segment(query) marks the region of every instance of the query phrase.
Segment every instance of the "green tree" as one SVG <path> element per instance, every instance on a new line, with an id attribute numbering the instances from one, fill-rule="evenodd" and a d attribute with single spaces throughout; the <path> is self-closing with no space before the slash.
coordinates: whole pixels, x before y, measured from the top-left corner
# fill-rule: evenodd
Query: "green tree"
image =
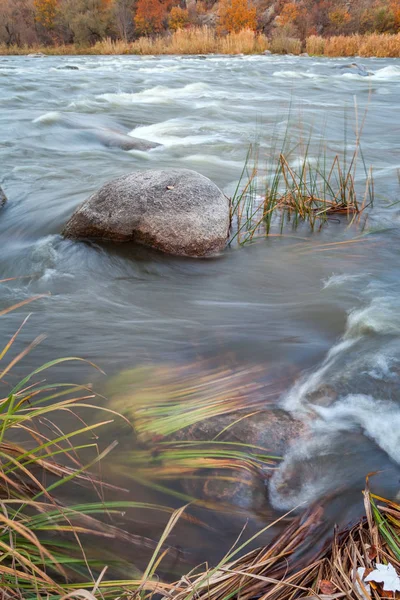
<path id="1" fill-rule="evenodd" d="M 61 0 L 58 24 L 65 42 L 73 42 L 79 45 L 90 45 L 105 38 L 114 34 L 112 7 L 110 0 Z"/>

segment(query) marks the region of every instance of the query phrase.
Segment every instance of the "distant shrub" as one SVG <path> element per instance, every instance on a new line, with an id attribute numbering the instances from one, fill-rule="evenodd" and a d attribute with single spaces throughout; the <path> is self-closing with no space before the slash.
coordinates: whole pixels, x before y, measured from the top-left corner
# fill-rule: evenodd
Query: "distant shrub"
<path id="1" fill-rule="evenodd" d="M 325 39 L 320 36 L 312 35 L 306 39 L 306 52 L 311 55 L 321 56 L 324 55 L 325 47 Z"/>
<path id="2" fill-rule="evenodd" d="M 274 35 L 270 41 L 270 48 L 271 52 L 278 54 L 290 54 L 299 55 L 302 51 L 302 44 L 301 40 L 278 33 L 279 34 Z"/>

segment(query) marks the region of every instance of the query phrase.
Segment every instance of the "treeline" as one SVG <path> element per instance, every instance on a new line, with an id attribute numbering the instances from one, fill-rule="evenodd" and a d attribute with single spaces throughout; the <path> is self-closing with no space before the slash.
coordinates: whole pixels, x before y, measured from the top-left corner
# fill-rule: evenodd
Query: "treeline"
<path id="1" fill-rule="evenodd" d="M 303 41 L 312 36 L 328 37 L 340 35 L 365 34 L 395 34 L 400 32 L 400 0 L 84 0 L 0 0 L 0 44 L 8 46 L 63 45 L 90 46 L 105 40 L 119 40 L 130 42 L 142 36 L 152 36 L 202 26 L 212 28 L 219 34 L 237 33 L 245 28 L 266 35 L 270 38 L 296 38 Z"/>

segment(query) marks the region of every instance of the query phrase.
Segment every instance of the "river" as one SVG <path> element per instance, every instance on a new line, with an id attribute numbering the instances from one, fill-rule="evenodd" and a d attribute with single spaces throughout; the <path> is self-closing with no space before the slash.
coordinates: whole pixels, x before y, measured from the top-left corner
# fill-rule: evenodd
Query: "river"
<path id="1" fill-rule="evenodd" d="M 330 527 L 336 520 L 342 525 L 361 512 L 361 493 L 367 473 L 379 470 L 374 489 L 393 498 L 400 491 L 400 203 L 400 125 L 399 120 L 400 60 L 358 59 L 372 74 L 366 78 L 339 69 L 350 60 L 287 56 L 189 57 L 0 57 L 0 182 L 9 200 L 0 213 L 0 278 L 19 278 L 0 285 L 0 309 L 38 294 L 50 294 L 2 318 L 2 344 L 13 334 L 27 313 L 33 313 L 14 346 L 18 351 L 40 334 L 47 336 L 16 370 L 21 373 L 58 356 L 78 356 L 95 362 L 110 376 L 139 364 L 189 362 L 195 359 L 221 360 L 228 355 L 242 368 L 260 364 L 292 373 L 275 402 L 301 419 L 312 420 L 313 435 L 285 457 L 284 466 L 300 473 L 299 481 L 282 495 L 279 484 L 282 471 L 274 475 L 269 500 L 277 513 L 342 491 L 327 519 Z M 136 248 L 115 248 L 63 240 L 59 233 L 76 206 L 107 180 L 140 168 L 189 167 L 209 177 L 229 195 L 235 189 L 250 144 L 257 141 L 265 154 L 287 130 L 294 139 L 307 139 L 309 132 L 333 154 L 354 148 L 355 98 L 360 119 L 367 112 L 361 140 L 366 165 L 373 165 L 376 197 L 367 225 L 368 236 L 359 243 L 332 246 L 326 244 L 352 239 L 361 233 L 332 220 L 321 232 L 307 235 L 307 248 L 273 236 L 242 248 L 230 248 L 221 256 L 205 260 L 175 258 Z M 238 529 L 217 518 L 213 537 L 208 533 L 191 542 L 176 541 L 181 547 L 192 546 L 190 563 L 210 557 L 210 546 L 218 541 L 217 557 L 238 534 Z M 115 130 L 162 145 L 148 152 L 108 147 L 95 131 Z M 85 382 L 94 379 L 98 390 L 103 391 L 104 379 L 83 364 L 72 367 L 65 363 L 54 368 L 54 380 Z M 322 384 L 335 389 L 336 402 L 309 410 L 312 393 Z M 255 527 L 264 524 L 254 516 Z"/>

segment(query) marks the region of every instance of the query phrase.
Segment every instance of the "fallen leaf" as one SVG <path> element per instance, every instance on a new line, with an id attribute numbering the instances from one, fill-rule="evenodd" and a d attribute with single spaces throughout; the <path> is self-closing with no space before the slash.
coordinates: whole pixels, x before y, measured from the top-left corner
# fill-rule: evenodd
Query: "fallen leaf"
<path id="1" fill-rule="evenodd" d="M 400 591 L 400 578 L 392 564 L 385 565 L 383 564 L 376 564 L 376 569 L 373 570 L 365 579 L 366 582 L 371 581 L 369 582 L 383 583 L 383 590 L 393 592 Z"/>
<path id="2" fill-rule="evenodd" d="M 319 585 L 320 592 L 323 594 L 332 594 L 336 591 L 336 587 L 331 581 L 327 580 L 321 580 L 320 584 Z"/>
<path id="3" fill-rule="evenodd" d="M 369 560 L 374 560 L 377 556 L 377 551 L 376 546 L 372 545 L 369 549 L 368 552 L 368 556 Z"/>

